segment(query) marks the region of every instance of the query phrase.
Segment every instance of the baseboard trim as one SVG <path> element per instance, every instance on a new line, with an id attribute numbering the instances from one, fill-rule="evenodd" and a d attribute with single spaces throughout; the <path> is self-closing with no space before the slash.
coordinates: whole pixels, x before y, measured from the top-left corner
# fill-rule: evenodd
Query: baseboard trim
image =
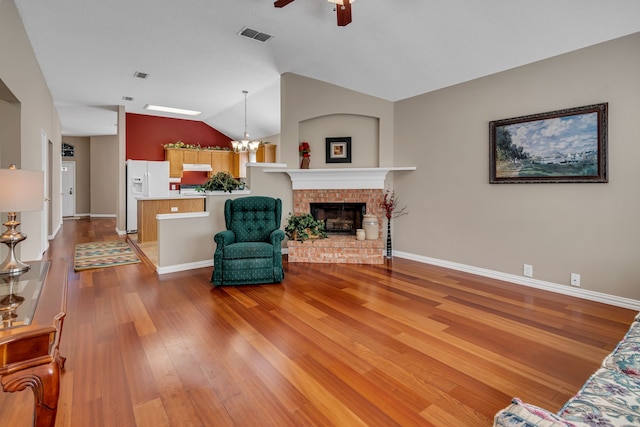
<path id="1" fill-rule="evenodd" d="M 519 285 L 527 286 L 566 295 L 588 300 L 630 309 L 640 311 L 640 301 L 632 299 L 602 293 L 579 288 L 571 287 L 551 282 L 528 278 L 506 273 L 438 259 L 399 251 L 393 251 L 393 255 L 398 257 L 460 271 L 509 282 Z"/>
<path id="2" fill-rule="evenodd" d="M 48 235 L 48 240 L 54 240 L 57 234 L 60 230 L 63 224 L 62 221 L 61 221 L 53 231 L 52 233 Z"/>
<path id="3" fill-rule="evenodd" d="M 90 217 L 93 218 L 115 218 L 116 216 L 116 214 L 90 214 Z"/>
<path id="4" fill-rule="evenodd" d="M 213 259 L 207 260 L 200 261 L 174 265 L 161 267 L 158 265 L 156 271 L 158 275 L 195 269 L 209 267 L 213 267 Z"/>

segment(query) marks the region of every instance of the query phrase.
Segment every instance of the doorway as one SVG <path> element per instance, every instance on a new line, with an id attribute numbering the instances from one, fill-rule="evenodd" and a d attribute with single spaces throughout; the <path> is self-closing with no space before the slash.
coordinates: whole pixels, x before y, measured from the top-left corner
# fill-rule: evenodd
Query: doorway
<path id="1" fill-rule="evenodd" d="M 49 189 L 51 183 L 49 179 L 49 140 L 45 131 L 41 128 L 41 165 L 44 177 L 43 188 L 44 201 L 43 202 L 43 216 L 40 222 L 41 226 L 41 253 L 43 253 L 50 247 L 48 242 L 50 210 L 51 206 L 49 194 L 50 194 Z"/>
<path id="2" fill-rule="evenodd" d="M 63 161 L 61 164 L 61 178 L 62 200 L 62 216 L 65 217 L 75 216 L 75 200 L 76 202 L 75 193 L 75 161 Z"/>

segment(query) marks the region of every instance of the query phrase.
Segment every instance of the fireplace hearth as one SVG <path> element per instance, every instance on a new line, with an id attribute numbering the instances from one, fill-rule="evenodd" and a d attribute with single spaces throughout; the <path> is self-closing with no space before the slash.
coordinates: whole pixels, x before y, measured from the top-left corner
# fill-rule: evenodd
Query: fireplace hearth
<path id="1" fill-rule="evenodd" d="M 325 231 L 329 234 L 355 234 L 356 230 L 362 227 L 362 222 L 363 216 L 366 212 L 366 203 L 310 203 L 310 211 L 314 219 L 324 221 L 325 227 Z"/>
<path id="2" fill-rule="evenodd" d="M 362 227 L 364 213 L 376 215 L 380 221 L 382 214 L 383 189 L 378 188 L 364 189 L 360 188 L 338 189 L 293 189 L 293 214 L 310 213 L 314 216 L 314 207 L 320 205 L 328 205 L 329 213 L 325 210 L 321 217 L 324 222 L 329 217 L 329 227 L 328 238 L 302 242 L 289 240 L 287 244 L 288 255 L 288 262 L 333 263 L 366 264 L 380 264 L 384 263 L 383 251 L 384 247 L 381 235 L 376 239 L 356 240 L 355 235 L 355 230 Z M 330 216 L 331 211 L 337 205 L 341 211 L 345 205 L 353 208 L 351 214 Z M 350 228 L 349 232 L 344 230 Z"/>

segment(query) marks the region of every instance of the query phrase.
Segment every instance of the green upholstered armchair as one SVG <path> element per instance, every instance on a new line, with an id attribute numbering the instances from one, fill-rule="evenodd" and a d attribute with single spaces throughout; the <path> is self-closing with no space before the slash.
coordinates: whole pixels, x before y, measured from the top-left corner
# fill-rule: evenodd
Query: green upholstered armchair
<path id="1" fill-rule="evenodd" d="M 280 199 L 261 196 L 250 196 L 231 200 L 226 200 L 224 210 L 225 221 L 227 230 L 219 232 L 213 237 L 217 247 L 214 254 L 214 268 L 212 276 L 213 286 L 269 283 L 280 283 L 284 277 L 281 245 L 285 235 L 284 231 L 280 229 L 281 221 L 282 203 Z"/>

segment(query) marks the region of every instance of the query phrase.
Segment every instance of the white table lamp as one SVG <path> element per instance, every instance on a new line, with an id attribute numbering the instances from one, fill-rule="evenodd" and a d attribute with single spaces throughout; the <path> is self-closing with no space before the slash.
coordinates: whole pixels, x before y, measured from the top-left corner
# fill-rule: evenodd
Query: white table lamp
<path id="1" fill-rule="evenodd" d="M 16 229 L 21 224 L 16 220 L 17 212 L 32 211 L 38 211 L 43 209 L 44 197 L 44 171 L 17 170 L 13 164 L 7 169 L 0 169 L 0 212 L 8 212 L 8 220 L 4 224 L 7 228 L 0 237 L 0 243 L 6 244 L 10 250 L 6 258 L 0 266 L 0 274 L 6 274 L 13 275 L 22 273 L 31 267 L 27 264 L 23 263 L 16 258 L 14 250 L 16 245 L 28 237 Z"/>

